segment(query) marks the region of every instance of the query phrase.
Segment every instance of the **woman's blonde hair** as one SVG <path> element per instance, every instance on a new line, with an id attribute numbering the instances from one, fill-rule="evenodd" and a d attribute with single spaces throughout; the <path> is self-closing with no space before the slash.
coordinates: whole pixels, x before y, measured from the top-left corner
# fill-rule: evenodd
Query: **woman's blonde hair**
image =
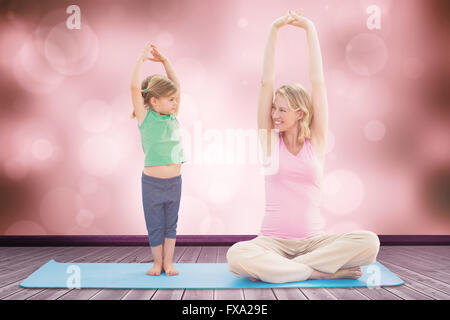
<path id="1" fill-rule="evenodd" d="M 153 75 L 149 76 L 142 81 L 141 86 L 141 93 L 144 100 L 144 105 L 147 109 L 152 107 L 150 102 L 150 98 L 153 97 L 158 98 L 167 96 L 172 94 L 178 91 L 178 87 L 174 82 L 165 76 L 158 74 Z M 131 119 L 134 119 L 136 116 L 134 110 L 131 115 Z"/>
<path id="2" fill-rule="evenodd" d="M 288 103 L 288 105 L 293 111 L 297 111 L 301 110 L 304 114 L 302 118 L 299 121 L 300 132 L 299 133 L 298 140 L 302 145 L 307 137 L 309 139 L 311 138 L 310 125 L 313 115 L 313 108 L 312 101 L 308 93 L 305 88 L 301 85 L 297 83 L 293 83 L 282 86 L 276 90 L 275 94 L 281 94 L 285 98 Z"/>

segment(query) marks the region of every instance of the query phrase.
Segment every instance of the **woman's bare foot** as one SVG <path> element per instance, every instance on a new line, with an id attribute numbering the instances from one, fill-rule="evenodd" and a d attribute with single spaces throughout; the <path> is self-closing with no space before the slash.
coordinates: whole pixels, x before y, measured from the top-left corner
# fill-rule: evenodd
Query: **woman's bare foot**
<path id="1" fill-rule="evenodd" d="M 161 264 L 157 264 L 155 263 L 153 267 L 146 272 L 147 275 L 159 276 L 160 275 L 162 270 L 162 266 Z"/>
<path id="2" fill-rule="evenodd" d="M 260 281 L 259 280 L 259 279 L 251 277 L 248 277 L 248 279 L 254 282 Z"/>
<path id="3" fill-rule="evenodd" d="M 340 278 L 356 279 L 360 278 L 362 275 L 361 268 L 358 266 L 355 267 L 343 269 L 338 270 L 337 272 L 333 274 L 320 272 L 321 271 L 314 270 L 309 279 L 313 280 L 314 279 L 321 280 L 342 279 Z"/>
<path id="4" fill-rule="evenodd" d="M 331 276 L 331 279 L 338 279 L 342 278 L 353 279 L 357 279 L 361 277 L 362 275 L 361 267 L 358 266 L 350 268 L 342 269 L 339 270 Z"/>
<path id="5" fill-rule="evenodd" d="M 179 273 L 173 266 L 172 264 L 165 264 L 164 266 L 164 270 L 167 276 L 171 276 L 178 275 Z"/>

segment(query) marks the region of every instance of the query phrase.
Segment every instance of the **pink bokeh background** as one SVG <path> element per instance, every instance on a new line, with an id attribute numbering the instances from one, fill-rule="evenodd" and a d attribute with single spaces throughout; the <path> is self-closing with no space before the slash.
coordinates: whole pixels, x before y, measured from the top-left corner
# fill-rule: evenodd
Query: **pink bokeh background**
<path id="1" fill-rule="evenodd" d="M 179 120 L 191 158 L 182 168 L 183 185 L 178 227 L 178 235 L 209 235 L 257 234 L 264 214 L 264 180 L 259 164 L 251 160 L 250 142 L 244 145 L 243 161 L 220 162 L 215 157 L 221 149 L 227 157 L 239 154 L 226 138 L 228 133 L 256 131 L 257 100 L 265 42 L 270 23 L 289 9 L 303 8 L 305 13 L 315 24 L 320 38 L 329 103 L 329 127 L 324 175 L 324 194 L 322 212 L 327 232 L 342 232 L 363 229 L 382 234 L 450 234 L 450 88 L 449 31 L 448 2 L 435 0 L 389 0 L 249 1 L 173 1 L 10 1 L 2 2 L 0 26 L 0 235 L 125 235 L 146 234 L 141 194 L 141 175 L 144 159 L 136 120 L 130 120 L 132 107 L 129 87 L 132 69 L 145 43 L 152 41 L 169 57 L 181 82 L 182 92 Z M 299 82 L 309 90 L 307 41 L 303 30 L 288 26 L 279 32 L 276 57 L 276 86 L 290 82 Z M 81 11 L 81 30 L 68 29 L 66 7 L 77 4 Z M 381 29 L 369 30 L 366 23 L 370 15 L 365 11 L 371 4 L 381 8 Z M 160 64 L 145 63 L 142 76 L 165 72 Z"/>

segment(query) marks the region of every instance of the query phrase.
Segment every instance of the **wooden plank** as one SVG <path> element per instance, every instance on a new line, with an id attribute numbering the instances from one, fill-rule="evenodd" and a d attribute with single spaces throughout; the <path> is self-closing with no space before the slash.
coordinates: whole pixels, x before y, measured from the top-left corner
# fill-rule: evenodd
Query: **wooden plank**
<path id="1" fill-rule="evenodd" d="M 438 270 L 444 266 L 435 266 L 432 262 L 420 260 L 405 254 L 401 252 L 401 248 L 397 251 L 395 248 L 386 248 L 379 252 L 378 257 L 379 258 L 414 271 L 424 274 L 437 280 L 443 281 L 449 283 L 444 279 L 448 277 L 448 273 Z"/>
<path id="2" fill-rule="evenodd" d="M 7 279 L 12 272 L 16 271 L 21 268 L 20 263 L 29 261 L 37 258 L 44 254 L 49 252 L 53 248 L 44 247 L 40 248 L 39 246 L 34 248 L 19 248 L 23 250 L 15 251 L 15 254 L 6 255 L 1 259 L 0 264 L 0 276 L 8 274 Z"/>
<path id="3" fill-rule="evenodd" d="M 20 280 L 14 282 L 2 287 L 0 296 L 2 299 L 17 300 L 22 300 L 30 298 L 42 292 L 48 290 L 52 290 L 49 292 L 54 292 L 59 289 L 53 289 L 31 288 L 23 288 L 18 285 L 26 278 L 27 276 L 39 268 L 43 264 L 37 264 L 33 266 L 33 270 L 31 273 L 26 271 L 26 276 L 20 278 Z M 66 250 L 60 255 L 56 255 L 55 258 L 59 260 L 67 260 L 68 256 L 77 257 L 82 253 L 87 251 L 87 248 L 74 248 L 71 250 Z"/>
<path id="4" fill-rule="evenodd" d="M 132 289 L 121 299 L 126 300 L 150 300 L 152 297 L 157 291 L 157 289 Z M 175 249 L 173 259 L 174 262 L 178 262 L 183 254 L 187 247 L 175 247 Z M 150 251 L 150 256 L 152 255 L 151 250 L 148 246 L 146 250 Z M 153 261 L 152 257 L 151 260 Z"/>
<path id="5" fill-rule="evenodd" d="M 337 300 L 368 300 L 369 298 L 354 288 L 352 287 L 344 287 L 342 288 L 338 287 L 335 287 L 331 288 L 326 288 L 329 293 L 335 296 Z"/>
<path id="6" fill-rule="evenodd" d="M 425 268 L 419 263 L 417 263 L 412 259 L 399 253 L 403 249 L 399 248 L 392 248 L 382 247 L 378 255 L 377 259 L 381 264 L 390 262 L 390 263 L 401 266 L 410 270 L 415 271 L 419 273 L 426 274 L 432 278 L 436 277 L 436 273 L 431 270 L 431 272 Z M 414 290 L 414 283 L 411 282 L 409 278 L 403 277 L 399 275 L 400 277 L 405 283 L 404 285 L 392 287 L 383 287 L 388 291 L 404 299 L 413 300 L 417 299 L 428 300 L 433 298 L 418 291 Z"/>
<path id="7" fill-rule="evenodd" d="M 7 273 L 0 275 L 0 287 L 6 286 L 14 282 L 25 279 L 39 267 L 50 260 L 52 258 L 65 256 L 67 254 L 62 247 L 57 252 L 53 251 L 49 253 L 42 253 L 41 255 L 34 257 L 30 257 L 27 261 L 23 262 L 15 263 L 12 266 L 8 267 L 9 269 Z"/>
<path id="8" fill-rule="evenodd" d="M 403 299 L 396 295 L 385 289 L 385 287 L 359 287 L 354 289 L 356 289 L 356 290 L 367 297 L 372 300 L 403 300 Z"/>
<path id="9" fill-rule="evenodd" d="M 450 266 L 450 258 L 445 255 L 441 255 L 434 253 L 431 252 L 426 249 L 420 248 L 413 246 L 409 247 L 404 247 L 402 248 L 402 252 L 409 255 L 417 256 L 423 259 L 435 262 L 436 263 L 441 264 L 445 266 Z"/>
<path id="10" fill-rule="evenodd" d="M 450 257 L 450 246 L 413 246 L 422 249 L 430 253 L 432 253 L 441 256 Z"/>
<path id="11" fill-rule="evenodd" d="M 404 285 L 398 286 L 388 287 L 384 287 L 385 289 L 386 290 L 400 297 L 405 300 L 433 300 L 433 298 L 419 292 L 413 289 L 414 284 L 408 278 L 404 277 L 406 278 L 402 279 L 405 283 Z"/>
<path id="12" fill-rule="evenodd" d="M 24 252 L 18 256 L 4 257 L 0 265 L 4 270 L 9 271 L 16 271 L 21 268 L 25 266 L 29 266 L 30 262 L 33 261 L 42 260 L 42 258 L 48 257 L 47 261 L 50 260 L 52 255 L 60 252 L 64 249 L 55 247 L 47 248 L 34 247 L 29 251 Z M 8 276 L 11 274 L 8 272 Z"/>
<path id="13" fill-rule="evenodd" d="M 0 247 L 0 264 L 2 263 L 5 258 L 16 257 L 32 252 L 33 247 L 32 249 L 31 247 Z M 48 249 L 48 247 L 39 247 L 37 248 L 33 248 L 35 249 Z"/>
<path id="14" fill-rule="evenodd" d="M 381 262 L 392 271 L 396 273 L 401 279 L 408 278 L 411 284 L 411 288 L 424 293 L 425 294 L 436 299 L 446 300 L 450 300 L 450 285 L 440 281 L 434 279 L 427 276 L 400 266 L 390 263 L 386 261 Z"/>
<path id="15" fill-rule="evenodd" d="M 275 294 L 272 289 L 273 288 L 245 288 L 243 289 L 244 293 L 244 299 L 247 300 L 275 300 L 277 299 Z"/>
<path id="16" fill-rule="evenodd" d="M 183 296 L 182 295 L 182 300 L 214 300 L 214 289 L 186 289 Z M 196 263 L 214 263 L 217 261 L 217 257 L 218 247 L 202 247 L 198 258 Z"/>
<path id="17" fill-rule="evenodd" d="M 308 300 L 337 300 L 337 299 L 334 295 L 329 292 L 328 292 L 326 288 L 301 288 L 302 293 L 306 296 Z"/>
<path id="18" fill-rule="evenodd" d="M 241 289 L 214 289 L 214 299 L 217 300 L 243 300 L 244 298 L 243 290 Z M 231 247 L 227 246 L 223 246 L 218 248 L 217 262 L 220 263 L 227 263 L 226 256 L 227 251 Z"/>
<path id="19" fill-rule="evenodd" d="M 307 300 L 307 298 L 302 292 L 299 288 L 273 288 L 273 291 L 275 295 L 277 300 Z"/>
<path id="20" fill-rule="evenodd" d="M 433 261 L 409 254 L 405 253 L 404 250 L 397 250 L 394 248 L 387 248 L 382 251 L 379 254 L 380 259 L 394 260 L 401 259 L 397 261 L 402 261 L 408 269 L 421 272 L 418 272 L 424 274 L 441 281 L 448 283 L 450 283 L 450 271 L 448 271 L 448 265 L 444 265 L 437 263 Z"/>
<path id="21" fill-rule="evenodd" d="M 108 263 L 119 262 L 131 254 L 134 254 L 135 251 L 139 250 L 139 247 L 108 247 L 110 250 L 110 254 L 105 256 L 97 261 L 96 262 Z M 57 299 L 59 300 L 87 300 L 96 295 L 101 289 L 72 289 L 69 291 Z"/>
<path id="22" fill-rule="evenodd" d="M 155 294 L 150 298 L 153 300 L 181 300 L 186 289 L 158 289 Z M 184 252 L 178 262 L 181 263 L 195 263 L 199 256 L 201 251 L 201 247 L 197 246 L 189 247 Z"/>

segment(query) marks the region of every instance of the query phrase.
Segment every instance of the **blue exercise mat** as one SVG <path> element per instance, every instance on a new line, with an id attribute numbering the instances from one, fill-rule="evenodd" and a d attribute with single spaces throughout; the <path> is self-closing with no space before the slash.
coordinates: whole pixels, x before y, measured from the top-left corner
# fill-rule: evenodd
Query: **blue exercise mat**
<path id="1" fill-rule="evenodd" d="M 363 287 L 396 286 L 405 283 L 378 261 L 368 266 L 362 266 L 363 276 L 357 280 L 349 279 L 323 280 L 308 280 L 299 282 L 279 283 L 252 282 L 246 277 L 239 278 L 230 273 L 226 263 L 173 263 L 174 267 L 179 271 L 179 275 L 173 276 L 166 276 L 164 272 L 159 276 L 150 276 L 145 273 L 152 267 L 154 263 L 59 263 L 51 259 L 23 281 L 20 286 L 26 288 L 84 288 L 145 289 L 177 289 L 184 288 L 189 289 L 234 288 L 303 288 L 326 287 Z"/>

